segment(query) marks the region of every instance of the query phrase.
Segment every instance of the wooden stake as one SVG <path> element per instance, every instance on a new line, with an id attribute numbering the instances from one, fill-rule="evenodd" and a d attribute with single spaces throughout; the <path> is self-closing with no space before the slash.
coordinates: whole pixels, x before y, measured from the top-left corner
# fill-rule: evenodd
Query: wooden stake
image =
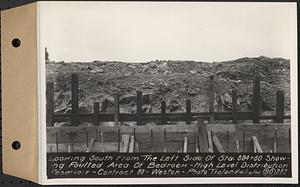
<path id="1" fill-rule="evenodd" d="M 208 130 L 207 132 L 208 138 L 208 151 L 209 153 L 213 153 L 214 152 L 213 147 L 212 135 L 212 131 Z"/>
<path id="2" fill-rule="evenodd" d="M 284 123 L 284 117 L 283 119 L 284 115 L 284 91 L 280 90 L 278 90 L 276 94 L 277 95 L 276 100 L 276 115 L 277 119 L 275 120 L 277 124 L 278 123 Z"/>
<path id="3" fill-rule="evenodd" d="M 236 142 L 237 153 L 240 153 L 239 142 L 237 139 Z"/>
<path id="4" fill-rule="evenodd" d="M 245 131 L 243 131 L 243 152 L 245 152 Z"/>
<path id="5" fill-rule="evenodd" d="M 94 102 L 94 126 L 99 126 L 99 111 L 100 109 L 99 102 Z"/>
<path id="6" fill-rule="evenodd" d="M 71 76 L 71 84 L 72 88 L 71 91 L 72 109 L 72 126 L 78 126 L 79 124 L 79 103 L 78 96 L 79 98 L 78 78 L 78 74 L 74 73 Z"/>
<path id="7" fill-rule="evenodd" d="M 129 151 L 127 152 L 132 153 L 134 152 L 135 142 L 134 136 L 131 136 L 130 139 L 129 147 Z"/>
<path id="8" fill-rule="evenodd" d="M 237 90 L 232 90 L 232 115 L 233 119 L 232 123 L 235 124 L 237 123 Z"/>
<path id="9" fill-rule="evenodd" d="M 120 129 L 118 127 L 118 136 L 117 134 L 118 138 L 118 152 L 122 151 L 121 150 L 120 145 Z"/>
<path id="10" fill-rule="evenodd" d="M 162 123 L 164 126 L 167 122 L 166 115 L 166 103 L 167 102 L 163 101 L 161 103 L 161 113 Z"/>
<path id="11" fill-rule="evenodd" d="M 128 152 L 129 148 L 129 144 L 130 136 L 127 134 L 123 135 L 122 134 L 121 147 L 121 152 L 124 153 Z"/>
<path id="12" fill-rule="evenodd" d="M 163 141 L 163 152 L 167 152 L 167 146 L 166 143 L 167 145 L 166 138 L 166 128 L 164 128 Z"/>
<path id="13" fill-rule="evenodd" d="M 186 124 L 191 124 L 191 101 L 190 100 L 186 100 Z"/>
<path id="14" fill-rule="evenodd" d="M 214 146 L 215 146 L 218 153 L 225 153 L 225 151 L 217 136 L 214 134 L 212 136 Z"/>
<path id="15" fill-rule="evenodd" d="M 263 153 L 262 149 L 259 143 L 259 141 L 258 141 L 256 136 L 252 136 L 252 140 L 253 144 L 254 153 Z"/>
<path id="16" fill-rule="evenodd" d="M 141 91 L 137 91 L 137 124 L 138 126 L 142 125 L 142 108 L 143 104 L 142 97 L 142 93 Z"/>
<path id="17" fill-rule="evenodd" d="M 119 94 L 117 93 L 115 94 L 114 95 L 114 120 L 115 126 L 118 126 L 119 124 L 119 112 L 120 114 L 119 109 Z"/>
<path id="18" fill-rule="evenodd" d="M 226 134 L 226 142 L 227 144 L 226 143 L 227 147 L 227 152 L 229 152 L 229 131 L 227 129 Z"/>
<path id="19" fill-rule="evenodd" d="M 204 153 L 210 152 L 209 151 L 208 134 L 207 132 L 206 125 L 202 119 L 198 119 L 198 140 L 199 152 Z"/>
<path id="20" fill-rule="evenodd" d="M 184 153 L 187 153 L 187 137 L 184 137 L 184 141 L 183 150 Z"/>
<path id="21" fill-rule="evenodd" d="M 154 152 L 153 137 L 153 130 L 152 128 L 150 133 L 152 134 L 150 134 L 151 138 L 151 152 Z"/>
<path id="22" fill-rule="evenodd" d="M 210 92 L 209 103 L 210 121 L 210 123 L 214 123 L 214 114 L 215 108 L 214 110 L 215 95 L 214 80 L 214 76 L 210 76 L 209 88 Z"/>
<path id="23" fill-rule="evenodd" d="M 58 144 L 59 146 L 58 141 L 58 133 L 56 131 L 56 152 L 58 152 Z"/>
<path id="24" fill-rule="evenodd" d="M 47 127 L 53 127 L 54 125 L 54 84 L 53 82 L 49 82 L 47 83 L 46 96 L 46 100 L 47 98 L 46 105 L 46 121 Z"/>
<path id="25" fill-rule="evenodd" d="M 277 128 L 275 128 L 274 133 L 274 153 L 277 153 Z"/>
<path id="26" fill-rule="evenodd" d="M 252 101 L 253 112 L 252 116 L 253 118 L 253 123 L 259 123 L 260 121 L 260 117 L 259 119 L 260 115 L 260 78 L 256 72 L 255 71 L 253 78 L 253 103 Z"/>
<path id="27" fill-rule="evenodd" d="M 104 152 L 104 140 L 103 133 L 104 132 L 100 131 L 100 142 L 101 152 Z"/>

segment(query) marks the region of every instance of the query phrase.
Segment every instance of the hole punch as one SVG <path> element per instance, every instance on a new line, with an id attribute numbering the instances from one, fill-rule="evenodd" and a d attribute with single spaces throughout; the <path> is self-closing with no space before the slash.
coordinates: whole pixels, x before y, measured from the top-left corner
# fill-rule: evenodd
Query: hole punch
<path id="1" fill-rule="evenodd" d="M 12 144 L 12 148 L 15 150 L 16 150 L 20 149 L 21 145 L 22 144 L 18 141 L 14 141 Z"/>
<path id="2" fill-rule="evenodd" d="M 17 38 L 16 38 L 12 40 L 12 46 L 16 48 L 20 47 L 21 43 L 21 41 Z"/>

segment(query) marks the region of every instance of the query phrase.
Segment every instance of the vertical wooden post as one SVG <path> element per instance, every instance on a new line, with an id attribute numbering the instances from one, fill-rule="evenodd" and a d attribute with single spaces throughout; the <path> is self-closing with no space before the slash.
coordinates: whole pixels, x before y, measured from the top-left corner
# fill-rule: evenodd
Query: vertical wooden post
<path id="1" fill-rule="evenodd" d="M 210 119 L 210 123 L 214 123 L 214 114 L 215 108 L 214 110 L 215 94 L 214 78 L 214 77 L 212 74 L 210 77 L 209 88 L 210 92 L 209 95 L 210 93 L 209 97 L 210 95 L 209 100 L 209 105 Z"/>
<path id="2" fill-rule="evenodd" d="M 79 92 L 78 87 L 78 74 L 74 73 L 71 76 L 71 83 L 72 89 L 71 89 L 72 109 L 72 126 L 78 126 L 79 124 L 79 115 L 78 117 L 79 111 L 79 102 L 78 97 Z"/>
<path id="3" fill-rule="evenodd" d="M 46 86 L 47 86 L 46 91 L 46 100 L 47 98 L 46 105 L 46 121 L 47 127 L 50 127 L 54 126 L 54 83 L 52 82 L 48 82 Z"/>
<path id="4" fill-rule="evenodd" d="M 243 152 L 245 152 L 245 145 L 246 141 L 245 143 L 246 139 L 246 134 L 244 130 L 243 133 Z"/>
<path id="5" fill-rule="evenodd" d="M 283 117 L 284 115 L 284 91 L 280 90 L 278 90 L 276 94 L 277 98 L 276 96 L 276 114 L 277 120 L 276 118 L 276 123 L 283 123 L 284 121 Z"/>
<path id="6" fill-rule="evenodd" d="M 253 100 L 252 104 L 253 110 L 253 123 L 259 123 L 260 121 L 260 90 L 260 78 L 256 72 L 255 72 L 253 76 Z"/>
<path id="7" fill-rule="evenodd" d="M 142 99 L 142 93 L 141 91 L 137 91 L 137 125 L 142 125 L 142 104 L 143 106 Z"/>
<path id="8" fill-rule="evenodd" d="M 114 120 L 115 126 L 118 126 L 119 124 L 119 112 L 120 114 L 119 107 L 119 93 L 115 93 L 117 94 L 114 94 Z"/>
<path id="9" fill-rule="evenodd" d="M 232 123 L 235 124 L 237 123 L 237 90 L 233 89 L 235 90 L 232 90 L 232 116 L 233 118 Z"/>
<path id="10" fill-rule="evenodd" d="M 164 126 L 167 122 L 166 115 L 166 103 L 167 102 L 163 101 L 161 103 L 161 113 L 162 123 Z"/>
<path id="11" fill-rule="evenodd" d="M 191 100 L 186 100 L 186 124 L 191 124 Z"/>
<path id="12" fill-rule="evenodd" d="M 99 111 L 100 109 L 99 102 L 94 102 L 94 108 L 93 106 L 94 110 L 93 108 L 94 114 L 94 126 L 99 126 Z"/>

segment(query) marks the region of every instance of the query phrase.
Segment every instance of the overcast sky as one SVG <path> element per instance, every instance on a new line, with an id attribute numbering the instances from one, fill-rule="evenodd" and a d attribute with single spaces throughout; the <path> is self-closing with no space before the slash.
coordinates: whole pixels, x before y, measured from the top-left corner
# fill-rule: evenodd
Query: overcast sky
<path id="1" fill-rule="evenodd" d="M 289 27 L 290 29 L 291 12 L 296 8 L 287 3 L 178 3 L 141 3 L 133 2 L 129 3 L 111 2 L 41 2 L 41 30 L 42 44 L 47 47 L 50 54 L 50 60 L 59 61 L 83 61 L 106 60 L 133 62 L 145 62 L 153 60 L 184 60 L 207 61 L 219 61 L 235 59 L 242 57 L 264 56 L 289 58 L 290 52 Z"/>

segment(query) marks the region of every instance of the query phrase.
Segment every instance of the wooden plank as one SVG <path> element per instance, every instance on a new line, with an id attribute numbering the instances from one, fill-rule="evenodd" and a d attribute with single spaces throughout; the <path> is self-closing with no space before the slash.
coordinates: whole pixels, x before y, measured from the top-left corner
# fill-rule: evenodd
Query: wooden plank
<path id="1" fill-rule="evenodd" d="M 58 134 L 59 133 L 55 132 L 55 138 L 56 148 L 56 152 L 58 152 L 58 145 L 59 143 Z M 48 142 L 48 137 L 47 140 Z"/>
<path id="2" fill-rule="evenodd" d="M 290 152 L 291 150 L 291 129 L 289 127 L 288 132 L 288 138 L 289 146 L 288 144 L 289 147 Z"/>
<path id="3" fill-rule="evenodd" d="M 155 151 L 154 150 L 154 146 L 153 133 L 153 129 L 150 130 L 150 134 L 151 140 L 150 138 L 151 144 L 151 152 Z"/>
<path id="4" fill-rule="evenodd" d="M 191 100 L 186 100 L 186 124 L 191 124 L 191 117 L 192 119 L 191 112 Z"/>
<path id="5" fill-rule="evenodd" d="M 224 131 L 228 130 L 229 132 L 244 131 L 274 131 L 276 127 L 279 130 L 288 130 L 290 127 L 290 123 L 286 123 L 278 124 L 270 123 L 264 122 L 266 123 L 255 124 L 249 123 L 251 124 L 225 124 L 227 125 L 221 124 L 209 124 L 208 127 L 210 129 L 217 132 Z"/>
<path id="6" fill-rule="evenodd" d="M 52 82 L 47 82 L 46 95 L 46 100 L 47 98 L 46 105 L 46 121 L 47 127 L 51 127 L 54 126 L 54 83 Z"/>
<path id="7" fill-rule="evenodd" d="M 137 124 L 138 126 L 142 125 L 142 109 L 143 103 L 142 98 L 143 100 L 142 96 L 142 92 L 141 91 L 137 91 L 137 104 L 136 102 L 137 106 Z"/>
<path id="8" fill-rule="evenodd" d="M 121 144 L 121 148 L 120 152 L 125 153 L 127 153 L 129 149 L 129 144 L 130 136 L 126 134 L 124 134 L 123 136 L 122 134 Z"/>
<path id="9" fill-rule="evenodd" d="M 79 133 L 88 132 L 92 133 L 98 131 L 98 132 L 103 131 L 103 133 L 117 133 L 118 129 L 122 129 L 122 133 L 126 133 L 129 134 L 133 132 L 135 128 L 137 133 L 138 132 L 150 132 L 150 129 L 152 129 L 156 132 L 163 132 L 165 128 L 167 132 L 174 133 L 182 131 L 182 132 L 189 133 L 195 132 L 197 128 L 197 124 L 193 124 L 188 126 L 186 125 L 174 125 L 154 126 L 121 126 L 117 127 L 113 126 L 103 126 L 99 127 L 91 126 L 69 127 L 49 127 L 47 128 L 47 132 L 48 134 L 52 134 L 56 132 L 62 133 L 69 132 L 77 132 Z"/>
<path id="10" fill-rule="evenodd" d="M 87 152 L 91 152 L 90 151 L 92 148 L 95 142 L 95 138 L 91 138 L 91 139 L 88 146 L 87 151 Z"/>
<path id="11" fill-rule="evenodd" d="M 213 141 L 213 145 L 215 146 L 218 153 L 225 153 L 225 151 L 217 136 L 214 134 L 212 137 Z"/>
<path id="12" fill-rule="evenodd" d="M 119 112 L 120 114 L 119 107 L 119 93 L 115 93 L 117 94 L 114 94 L 114 120 L 115 126 L 118 126 L 119 124 Z"/>
<path id="13" fill-rule="evenodd" d="M 208 137 L 206 127 L 206 125 L 203 120 L 199 119 L 198 120 L 198 140 L 199 152 L 203 153 L 207 153 L 208 151 Z"/>
<path id="14" fill-rule="evenodd" d="M 229 140 L 230 136 L 229 135 L 229 131 L 227 129 L 226 134 L 226 142 L 227 148 L 227 152 L 229 152 Z"/>
<path id="15" fill-rule="evenodd" d="M 162 121 L 161 119 L 162 123 L 162 124 L 166 124 L 167 123 L 166 112 L 166 103 L 167 102 L 163 101 L 161 103 L 161 117 Z"/>
<path id="16" fill-rule="evenodd" d="M 99 151 L 104 152 L 104 138 L 102 130 L 100 133 L 100 144 L 101 150 Z M 96 136 L 96 138 L 97 138 L 97 137 Z M 119 149 L 118 148 L 118 150 L 119 150 Z"/>
<path id="17" fill-rule="evenodd" d="M 198 128 L 199 132 L 198 133 L 199 137 L 198 142 L 199 151 L 204 144 L 204 151 L 205 149 L 205 136 L 207 141 L 207 135 L 204 133 L 206 128 L 202 128 L 195 124 L 188 125 L 176 125 L 154 126 L 121 126 L 117 127 L 111 126 L 100 126 L 96 127 L 92 126 L 88 127 L 47 127 L 47 143 L 56 143 L 58 138 L 60 143 L 67 143 L 71 141 L 70 133 L 74 135 L 72 141 L 77 142 L 86 142 L 86 132 L 89 132 L 90 136 L 88 141 L 95 136 L 95 132 L 103 132 L 103 138 L 104 142 L 109 141 L 120 142 L 118 134 L 128 134 L 133 135 L 135 130 L 136 135 L 136 139 L 143 142 L 151 142 L 150 128 L 153 132 L 153 138 L 155 142 L 182 141 L 184 136 L 188 136 L 190 138 L 194 138 Z M 290 124 L 280 124 L 265 125 L 261 124 L 253 125 L 229 125 L 215 124 L 206 126 L 215 133 L 222 133 L 226 136 L 227 131 L 233 134 L 236 132 L 245 131 L 249 132 L 254 131 L 262 131 L 268 133 L 270 137 L 273 137 L 274 131 L 276 127 L 279 132 L 287 132 L 278 134 L 278 136 L 282 137 L 287 138 L 288 134 L 288 129 L 290 128 Z M 179 136 L 180 132 L 184 135 L 181 137 Z M 164 136 L 165 132 L 168 136 Z M 96 140 L 99 141 L 99 136 Z"/>
<path id="18" fill-rule="evenodd" d="M 135 146 L 134 150 L 136 151 L 133 151 L 139 153 L 140 151 L 139 152 L 140 148 L 139 150 L 140 145 L 139 147 L 139 142 L 137 141 L 135 141 Z"/>
<path id="19" fill-rule="evenodd" d="M 232 90 L 232 119 L 233 117 L 232 122 L 234 124 L 238 123 L 237 122 L 238 115 L 237 110 L 237 90 Z"/>
<path id="20" fill-rule="evenodd" d="M 167 152 L 167 139 L 166 130 L 164 127 L 163 141 L 163 152 Z"/>
<path id="21" fill-rule="evenodd" d="M 194 133 L 196 133 L 195 138 L 195 152 L 198 153 L 199 153 L 199 147 L 198 142 L 199 144 L 198 139 L 199 136 L 198 131 L 196 132 Z"/>
<path id="22" fill-rule="evenodd" d="M 209 87 L 209 107 L 210 117 L 209 115 L 210 119 L 210 123 L 214 123 L 214 116 L 215 108 L 214 110 L 215 95 L 214 80 L 214 76 L 212 75 L 210 76 Z"/>
<path id="23" fill-rule="evenodd" d="M 187 137 L 184 137 L 183 148 L 183 153 L 187 153 L 187 146 L 188 148 L 187 144 L 188 140 Z"/>
<path id="24" fill-rule="evenodd" d="M 244 125 L 240 124 L 240 125 L 209 124 L 208 127 L 212 130 L 218 132 L 218 128 L 220 132 L 221 131 L 228 130 L 229 132 L 240 131 L 274 131 L 276 127 L 279 130 L 285 130 L 287 131 L 290 127 L 290 123 L 284 124 L 271 124 L 265 123 L 267 124 L 260 124 L 250 125 L 246 124 Z M 163 132 L 165 128 L 168 133 L 177 133 L 181 131 L 183 132 L 190 133 L 194 132 L 198 128 L 197 124 L 193 124 L 189 126 L 183 125 L 175 125 L 153 126 L 141 126 L 137 127 L 131 126 L 123 126 L 119 128 L 121 128 L 123 133 L 132 133 L 134 128 L 136 128 L 136 131 L 140 133 L 141 132 L 149 132 L 151 128 L 152 129 L 156 132 L 162 131 L 160 132 Z M 55 132 L 63 133 L 72 132 L 79 132 L 77 133 L 88 132 L 103 131 L 103 133 L 117 133 L 118 128 L 110 126 L 97 127 L 91 126 L 89 127 L 47 127 L 47 134 L 55 134 Z"/>
<path id="25" fill-rule="evenodd" d="M 134 151 L 135 145 L 135 141 L 134 136 L 130 136 L 129 150 L 128 152 L 131 153 L 135 152 Z"/>
<path id="26" fill-rule="evenodd" d="M 276 113 L 277 119 L 275 120 L 277 124 L 278 123 L 283 123 L 284 121 L 283 117 L 284 115 L 284 91 L 280 90 L 278 90 L 276 94 Z"/>
<path id="27" fill-rule="evenodd" d="M 208 130 L 207 130 L 208 144 L 208 151 L 209 153 L 213 153 L 213 146 L 212 135 L 212 131 Z"/>
<path id="28" fill-rule="evenodd" d="M 274 134 L 274 139 L 273 148 L 275 154 L 277 151 L 277 130 L 275 127 Z"/>
<path id="29" fill-rule="evenodd" d="M 237 153 L 240 153 L 240 149 L 239 142 L 240 141 L 236 140 L 236 145 Z"/>
<path id="30" fill-rule="evenodd" d="M 99 126 L 99 114 L 98 116 L 100 108 L 99 102 L 94 102 L 94 108 L 93 106 L 94 116 L 94 126 Z"/>
<path id="31" fill-rule="evenodd" d="M 262 149 L 258 141 L 256 136 L 252 136 L 252 139 L 254 152 L 261 153 L 263 153 Z"/>
<path id="32" fill-rule="evenodd" d="M 118 148 L 118 152 L 120 152 L 121 148 L 121 144 L 120 146 L 121 142 L 120 138 L 121 136 L 119 127 L 117 131 L 117 136 Z"/>
<path id="33" fill-rule="evenodd" d="M 260 78 L 258 74 L 258 73 L 255 72 L 253 76 L 253 98 L 252 103 L 253 113 L 252 115 L 253 119 L 253 123 L 259 123 L 260 121 L 260 90 Z"/>
<path id="34" fill-rule="evenodd" d="M 242 134 L 243 138 L 243 142 L 242 140 L 243 146 L 243 152 L 245 152 L 245 148 L 246 138 L 246 131 L 242 131 L 243 135 Z"/>
<path id="35" fill-rule="evenodd" d="M 79 124 L 79 115 L 78 117 L 79 111 L 79 102 L 78 98 L 79 90 L 78 86 L 79 82 L 78 81 L 78 74 L 74 73 L 71 76 L 71 91 L 72 109 L 72 119 L 71 117 L 72 126 L 78 126 Z"/>
<path id="36" fill-rule="evenodd" d="M 140 116 L 142 120 L 142 121 L 147 122 L 158 121 L 162 120 L 162 114 L 160 113 L 144 113 L 138 116 Z M 172 121 L 186 121 L 186 113 L 167 113 L 164 115 L 167 120 Z M 232 112 L 214 112 L 214 120 L 233 120 L 232 116 Z M 54 122 L 63 122 L 70 121 L 72 116 L 71 114 L 61 114 L 55 113 L 54 116 Z M 198 118 L 200 118 L 204 120 L 209 120 L 210 118 L 210 113 L 206 112 L 194 112 L 196 113 L 191 113 L 192 122 Z M 126 114 L 122 113 L 124 114 L 119 114 L 119 121 L 137 121 L 137 114 Z M 114 114 L 107 114 L 101 113 L 100 115 L 99 113 L 100 122 L 114 122 Z M 237 120 L 252 120 L 252 112 L 238 112 Z M 93 113 L 89 114 L 85 113 L 83 114 L 79 114 L 80 121 L 83 122 L 93 122 L 94 117 Z M 260 116 L 259 118 L 263 120 L 273 119 L 277 119 L 276 115 L 271 115 L 273 116 Z M 291 115 L 286 115 L 282 117 L 284 118 L 282 119 L 291 119 Z"/>

